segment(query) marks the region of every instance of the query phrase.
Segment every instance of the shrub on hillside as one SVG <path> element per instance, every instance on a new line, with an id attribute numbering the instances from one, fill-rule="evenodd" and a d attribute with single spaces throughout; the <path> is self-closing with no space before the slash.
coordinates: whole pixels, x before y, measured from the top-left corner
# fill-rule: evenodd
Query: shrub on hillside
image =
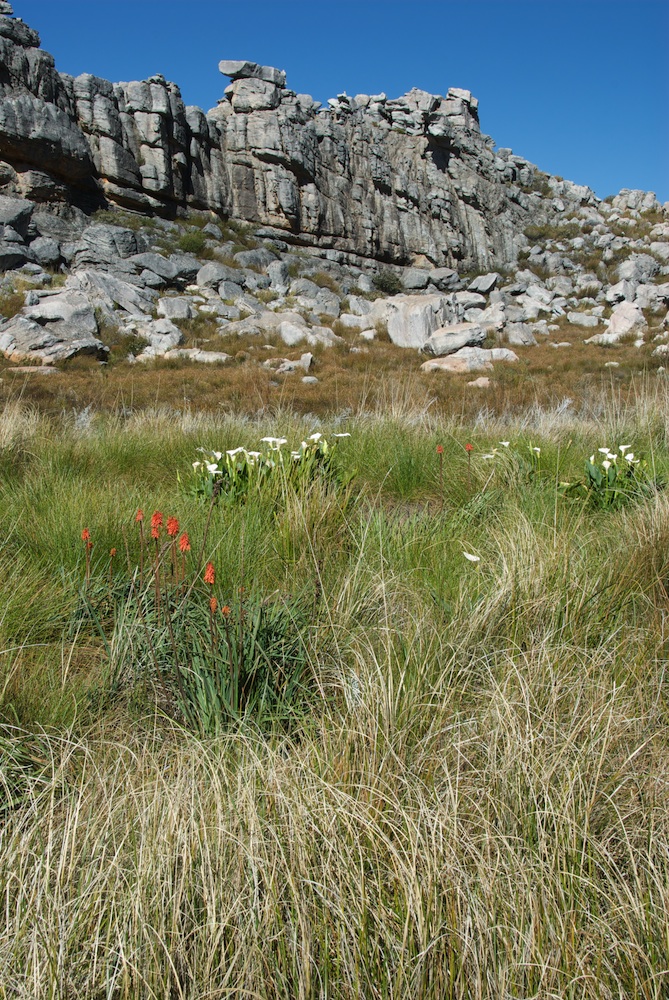
<path id="1" fill-rule="evenodd" d="M 403 289 L 401 281 L 398 275 L 393 272 L 385 270 L 380 272 L 373 277 L 372 281 L 375 288 L 387 295 L 394 295 L 400 293 Z"/>

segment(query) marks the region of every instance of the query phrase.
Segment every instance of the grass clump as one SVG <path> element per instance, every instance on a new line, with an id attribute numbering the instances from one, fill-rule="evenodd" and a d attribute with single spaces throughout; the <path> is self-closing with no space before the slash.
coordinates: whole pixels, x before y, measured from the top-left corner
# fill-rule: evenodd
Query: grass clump
<path id="1" fill-rule="evenodd" d="M 125 209 L 115 208 L 100 209 L 93 214 L 92 221 L 98 224 L 105 224 L 117 226 L 137 232 L 144 230 L 154 231 L 157 227 L 156 220 L 152 216 L 130 211 Z"/>
<path id="2" fill-rule="evenodd" d="M 311 280 L 318 286 L 321 288 L 326 288 L 339 296 L 341 293 L 341 289 L 337 281 L 329 274 L 323 271 L 319 271 L 311 276 Z"/>
<path id="3" fill-rule="evenodd" d="M 6 320 L 11 319 L 20 312 L 24 305 L 25 299 L 25 293 L 19 290 L 12 287 L 0 291 L 0 320 Z"/>
<path id="4" fill-rule="evenodd" d="M 179 236 L 177 243 L 178 249 L 185 253 L 189 253 L 201 258 L 208 256 L 209 258 L 213 257 L 213 253 L 207 245 L 207 235 L 197 228 L 186 232 Z"/>
<path id="5" fill-rule="evenodd" d="M 534 242 L 543 242 L 549 240 L 560 240 L 571 239 L 581 235 L 582 231 L 578 223 L 574 222 L 570 223 L 553 224 L 549 223 L 528 225 L 524 231 L 527 238 Z"/>

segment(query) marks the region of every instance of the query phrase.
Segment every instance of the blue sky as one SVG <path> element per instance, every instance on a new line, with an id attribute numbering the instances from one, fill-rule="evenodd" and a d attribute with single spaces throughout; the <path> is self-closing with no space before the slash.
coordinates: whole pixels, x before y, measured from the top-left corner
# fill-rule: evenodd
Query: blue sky
<path id="1" fill-rule="evenodd" d="M 415 86 L 442 95 L 451 86 L 467 88 L 479 99 L 482 130 L 547 171 L 590 186 L 602 197 L 626 187 L 654 190 L 662 202 L 669 200 L 669 0 L 424 0 L 189 0 L 13 0 L 15 13 L 41 33 L 43 46 L 54 55 L 58 69 L 75 75 L 87 71 L 114 81 L 144 78 L 158 71 L 180 86 L 185 101 L 207 109 L 215 105 L 228 81 L 217 72 L 219 59 L 246 58 L 287 70 L 288 86 L 324 102 L 338 93 L 380 93 L 396 98 Z"/>

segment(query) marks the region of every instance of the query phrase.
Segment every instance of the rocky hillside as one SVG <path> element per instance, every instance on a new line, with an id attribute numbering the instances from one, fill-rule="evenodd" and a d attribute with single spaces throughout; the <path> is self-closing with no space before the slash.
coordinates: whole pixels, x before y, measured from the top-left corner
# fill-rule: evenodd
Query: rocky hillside
<path id="1" fill-rule="evenodd" d="M 221 62 L 220 71 L 231 81 L 217 107 L 206 113 L 183 104 L 178 87 L 158 75 L 146 81 L 114 84 L 87 74 L 74 78 L 58 72 L 35 31 L 13 16 L 9 3 L 0 0 L 0 271 L 0 350 L 11 360 L 52 364 L 82 352 L 107 358 L 110 331 L 135 338 L 130 360 L 178 356 L 225 363 L 228 354 L 183 345 L 188 323 L 205 315 L 225 334 L 257 335 L 300 356 L 275 360 L 285 372 L 310 368 L 309 347 L 342 343 L 363 351 L 379 335 L 430 356 L 424 367 L 467 371 L 484 369 L 545 337 L 558 348 L 565 323 L 597 344 L 611 345 L 623 338 L 653 339 L 658 357 L 666 353 L 669 288 L 669 213 L 650 192 L 626 191 L 604 203 L 589 189 L 546 174 L 480 132 L 477 101 L 468 91 L 451 89 L 444 98 L 416 90 L 393 101 L 382 95 L 337 96 L 325 107 L 287 88 L 284 72 L 248 62 Z"/>

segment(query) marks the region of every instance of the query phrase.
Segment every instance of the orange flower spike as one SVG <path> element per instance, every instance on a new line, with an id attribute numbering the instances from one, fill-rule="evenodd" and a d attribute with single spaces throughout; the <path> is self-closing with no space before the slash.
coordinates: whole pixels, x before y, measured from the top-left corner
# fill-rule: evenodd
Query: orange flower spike
<path id="1" fill-rule="evenodd" d="M 142 509 L 139 509 L 135 517 L 135 521 L 139 523 L 143 522 L 144 518 L 144 514 Z"/>
<path id="2" fill-rule="evenodd" d="M 444 453 L 444 449 L 443 445 L 439 444 L 436 447 L 436 451 L 438 455 L 442 455 Z"/>
<path id="3" fill-rule="evenodd" d="M 471 453 L 474 449 L 474 447 L 471 443 L 467 443 L 466 445 L 465 443 L 465 449 L 467 453 Z"/>
<path id="4" fill-rule="evenodd" d="M 228 617 L 231 613 L 231 609 L 229 605 L 225 605 L 221 607 L 221 613 L 224 617 Z"/>
<path id="5" fill-rule="evenodd" d="M 167 532 L 169 537 L 173 538 L 177 536 L 179 532 L 179 520 L 175 517 L 171 516 L 167 518 L 166 526 Z"/>
<path id="6" fill-rule="evenodd" d="M 155 510 L 151 518 L 151 529 L 159 529 L 163 524 L 163 514 Z"/>
<path id="7" fill-rule="evenodd" d="M 84 528 L 81 533 L 81 540 L 85 542 L 89 542 L 90 540 L 90 532 L 88 528 Z"/>
<path id="8" fill-rule="evenodd" d="M 215 571 L 214 566 L 212 562 L 208 562 L 205 568 L 204 577 L 204 582 L 209 585 L 214 585 L 215 581 Z"/>
<path id="9" fill-rule="evenodd" d="M 158 527 L 152 527 L 151 530 L 151 537 L 155 540 L 159 540 L 160 536 L 160 531 Z"/>
<path id="10" fill-rule="evenodd" d="M 188 534 L 185 531 L 181 536 L 178 543 L 180 552 L 184 554 L 187 552 L 191 551 L 191 546 Z"/>
<path id="11" fill-rule="evenodd" d="M 115 557 L 117 553 L 117 549 L 114 547 L 113 546 L 110 550 L 110 558 L 111 558 Z"/>
<path id="12" fill-rule="evenodd" d="M 216 596 L 211 596 L 209 603 L 211 613 L 214 614 L 218 607 L 218 602 Z"/>

